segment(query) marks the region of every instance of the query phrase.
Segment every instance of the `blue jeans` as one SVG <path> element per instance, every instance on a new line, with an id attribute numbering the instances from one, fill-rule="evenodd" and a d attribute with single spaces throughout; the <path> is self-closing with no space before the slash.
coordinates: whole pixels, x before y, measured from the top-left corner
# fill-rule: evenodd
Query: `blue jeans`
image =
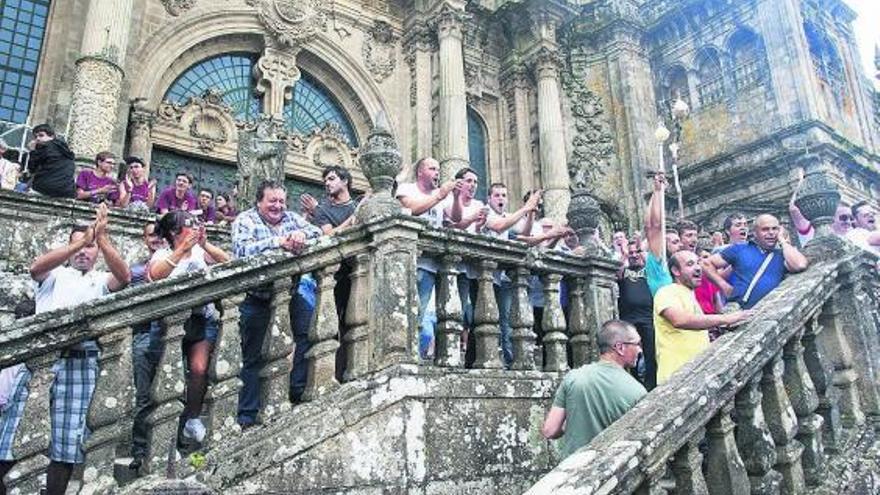
<path id="1" fill-rule="evenodd" d="M 162 340 L 162 330 L 158 322 L 151 322 L 149 331 L 137 333 L 132 337 L 132 362 L 135 391 L 135 404 L 133 412 L 131 447 L 131 456 L 137 458 L 147 457 L 148 452 L 149 427 L 146 420 L 155 408 L 156 404 L 152 401 L 151 390 L 156 370 L 164 351 L 164 344 Z"/>
<path id="2" fill-rule="evenodd" d="M 242 387 L 239 394 L 238 413 L 238 422 L 243 425 L 254 424 L 262 405 L 260 395 L 260 371 L 266 362 L 262 350 L 268 328 L 271 308 L 271 300 L 248 295 L 239 307 L 240 315 L 239 327 L 242 350 L 242 367 L 240 373 Z M 305 354 L 309 350 L 308 331 L 315 305 L 315 285 L 312 279 L 304 277 L 292 295 L 289 307 L 291 324 L 295 345 L 293 364 L 290 376 L 290 395 L 295 400 L 299 400 L 305 388 L 307 376 L 307 368 L 305 364 Z"/>
<path id="3" fill-rule="evenodd" d="M 425 318 L 428 304 L 431 298 L 436 282 L 436 274 L 426 270 L 418 268 L 417 271 L 417 287 L 419 299 L 419 310 L 418 315 L 420 339 L 420 355 L 425 356 L 434 337 L 434 326 L 425 324 Z"/>

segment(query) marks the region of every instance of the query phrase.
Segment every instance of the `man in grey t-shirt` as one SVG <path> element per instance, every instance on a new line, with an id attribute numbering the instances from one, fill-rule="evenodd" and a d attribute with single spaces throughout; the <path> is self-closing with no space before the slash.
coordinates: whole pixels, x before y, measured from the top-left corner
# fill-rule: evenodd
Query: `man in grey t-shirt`
<path id="1" fill-rule="evenodd" d="M 644 387 L 625 370 L 635 366 L 641 347 L 641 340 L 637 331 L 631 324 L 620 320 L 610 320 L 603 324 L 598 336 L 599 360 L 571 371 L 564 377 L 542 427 L 542 435 L 548 439 L 556 439 L 564 436 L 562 452 L 563 459 L 589 443 L 593 438 L 633 407 L 647 393 Z"/>

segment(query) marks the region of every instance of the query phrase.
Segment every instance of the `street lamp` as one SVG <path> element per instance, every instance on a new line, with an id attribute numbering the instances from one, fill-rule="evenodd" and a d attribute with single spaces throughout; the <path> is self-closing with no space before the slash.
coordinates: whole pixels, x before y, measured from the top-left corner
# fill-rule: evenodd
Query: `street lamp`
<path id="1" fill-rule="evenodd" d="M 673 160 L 672 166 L 674 183 L 676 190 L 678 199 L 679 217 L 683 218 L 684 214 L 682 193 L 678 173 L 678 159 L 681 143 L 682 121 L 688 117 L 690 109 L 688 104 L 676 94 L 676 99 L 673 103 L 670 109 L 671 118 L 673 126 L 673 140 L 669 147 Z"/>

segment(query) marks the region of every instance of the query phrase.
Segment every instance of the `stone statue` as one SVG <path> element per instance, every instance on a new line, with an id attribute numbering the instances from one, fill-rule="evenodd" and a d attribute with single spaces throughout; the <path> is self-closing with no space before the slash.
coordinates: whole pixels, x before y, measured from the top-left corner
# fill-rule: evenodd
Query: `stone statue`
<path id="1" fill-rule="evenodd" d="M 254 129 L 239 130 L 238 157 L 238 193 L 239 203 L 242 208 L 254 203 L 257 186 L 264 180 L 271 179 L 283 183 L 285 176 L 284 164 L 286 156 L 287 143 L 280 138 L 278 130 L 281 124 L 268 116 L 261 116 Z"/>

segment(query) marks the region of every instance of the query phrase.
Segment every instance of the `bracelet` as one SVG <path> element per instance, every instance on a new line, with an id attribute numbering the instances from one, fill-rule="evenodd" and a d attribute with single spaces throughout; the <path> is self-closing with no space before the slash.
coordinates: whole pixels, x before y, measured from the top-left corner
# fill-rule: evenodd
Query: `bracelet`
<path id="1" fill-rule="evenodd" d="M 170 257 L 167 257 L 162 260 L 166 262 L 172 267 L 175 268 L 178 266 L 177 263 L 173 262 Z"/>

